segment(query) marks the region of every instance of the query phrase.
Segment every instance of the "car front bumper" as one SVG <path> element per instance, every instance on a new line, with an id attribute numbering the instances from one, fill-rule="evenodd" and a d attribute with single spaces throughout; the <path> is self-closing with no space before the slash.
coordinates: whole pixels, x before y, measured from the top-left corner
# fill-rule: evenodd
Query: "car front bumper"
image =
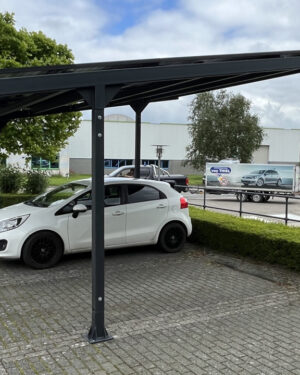
<path id="1" fill-rule="evenodd" d="M 246 185 L 256 185 L 257 181 L 257 179 L 242 179 L 241 182 Z"/>
<path id="2" fill-rule="evenodd" d="M 7 241 L 7 244 L 5 250 L 0 250 L 0 259 L 17 259 L 21 258 L 21 254 L 22 246 L 26 237 L 26 234 L 19 228 L 17 228 L 12 230 L 0 233 L 0 241 L 2 240 Z"/>

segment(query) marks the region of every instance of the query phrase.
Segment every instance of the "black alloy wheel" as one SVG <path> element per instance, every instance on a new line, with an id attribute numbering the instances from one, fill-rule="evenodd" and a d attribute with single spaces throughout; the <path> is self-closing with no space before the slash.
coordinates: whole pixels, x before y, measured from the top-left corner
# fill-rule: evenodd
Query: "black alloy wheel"
<path id="1" fill-rule="evenodd" d="M 47 268 L 52 267 L 61 259 L 63 252 L 63 247 L 61 239 L 55 233 L 47 231 L 42 231 L 34 234 L 26 241 L 23 250 L 22 255 L 24 263 L 35 269 L 43 269 Z"/>
<path id="2" fill-rule="evenodd" d="M 184 227 L 179 223 L 173 222 L 175 223 L 170 223 L 165 226 L 162 230 L 160 235 L 159 242 L 160 247 L 166 252 L 172 253 L 179 252 L 183 247 L 185 243 L 186 239 L 186 231 Z"/>

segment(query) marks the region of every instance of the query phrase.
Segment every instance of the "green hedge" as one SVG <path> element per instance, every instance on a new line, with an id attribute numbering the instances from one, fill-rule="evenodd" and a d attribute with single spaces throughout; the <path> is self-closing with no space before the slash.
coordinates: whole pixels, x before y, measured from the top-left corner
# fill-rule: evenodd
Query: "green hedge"
<path id="1" fill-rule="evenodd" d="M 265 223 L 255 220 L 239 218 L 229 215 L 216 213 L 199 209 L 194 207 L 190 207 L 190 213 L 193 225 L 192 241 L 207 245 L 213 249 L 251 257 L 255 259 L 283 265 L 287 266 L 293 269 L 300 270 L 300 228 L 294 227 L 288 227 L 282 224 L 269 223 Z"/>
<path id="2" fill-rule="evenodd" d="M 2 208 L 22 202 L 28 200 L 34 196 L 30 194 L 0 194 L 0 208 Z"/>

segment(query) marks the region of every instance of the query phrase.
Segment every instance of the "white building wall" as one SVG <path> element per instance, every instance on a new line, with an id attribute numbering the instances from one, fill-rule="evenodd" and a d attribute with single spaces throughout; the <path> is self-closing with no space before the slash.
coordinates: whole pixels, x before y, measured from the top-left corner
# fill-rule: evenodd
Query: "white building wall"
<path id="1" fill-rule="evenodd" d="M 300 129 L 288 129 L 268 128 L 264 129 L 265 134 L 262 145 L 269 145 L 269 163 L 300 163 Z"/>
<path id="2" fill-rule="evenodd" d="M 60 151 L 59 158 L 59 174 L 63 176 L 68 176 L 70 171 L 70 163 L 69 150 L 69 146 L 66 147 L 66 148 Z"/>
<path id="3" fill-rule="evenodd" d="M 186 148 L 190 143 L 190 138 L 187 124 L 166 124 L 142 123 L 141 152 L 141 158 L 150 160 L 156 158 L 155 147 L 151 145 L 161 144 L 168 145 L 164 148 L 163 159 L 171 161 L 176 165 L 176 169 L 180 168 L 180 161 L 185 160 Z M 105 121 L 105 159 L 134 159 L 135 153 L 135 125 L 134 121 L 127 117 L 122 116 L 116 117 L 109 116 L 109 119 Z M 264 128 L 264 136 L 262 144 L 268 151 L 268 163 L 300 164 L 300 129 L 290 129 Z M 74 136 L 70 138 L 67 147 L 60 152 L 60 166 L 59 170 L 54 170 L 50 173 L 58 173 L 65 175 L 69 173 L 70 165 L 70 159 L 76 162 L 84 161 L 83 165 L 90 165 L 91 155 L 91 120 L 83 120 L 78 130 Z M 6 162 L 11 165 L 18 165 L 21 169 L 26 169 L 25 155 L 11 155 Z"/>
<path id="4" fill-rule="evenodd" d="M 163 159 L 172 160 L 184 160 L 186 153 L 186 146 L 189 144 L 188 125 L 184 124 L 162 124 L 142 123 L 141 130 L 141 155 L 142 159 L 152 159 L 156 158 L 155 144 L 162 144 L 167 145 L 164 150 Z M 105 121 L 105 159 L 134 159 L 135 151 L 135 126 L 134 122 L 123 122 Z M 69 139 L 69 154 L 70 158 L 91 158 L 91 121 L 87 120 L 83 120 L 76 134 Z"/>
<path id="5" fill-rule="evenodd" d="M 91 121 L 89 120 L 82 120 L 80 125 L 75 135 L 69 138 L 68 143 L 67 149 L 68 149 L 70 159 L 71 158 L 91 158 L 91 150 L 92 146 L 91 139 Z"/>
<path id="6" fill-rule="evenodd" d="M 9 165 L 20 168 L 21 169 L 26 169 L 29 167 L 26 167 L 26 155 L 10 155 L 7 159 L 7 165 Z"/>
<path id="7" fill-rule="evenodd" d="M 59 169 L 52 169 L 46 170 L 48 173 L 53 175 L 55 174 L 59 174 L 63 176 L 65 176 L 69 175 L 69 160 L 70 162 L 69 153 L 69 147 L 67 146 L 66 148 L 60 151 L 59 156 Z M 6 162 L 7 164 L 12 166 L 17 167 L 23 170 L 27 170 L 31 169 L 31 161 L 27 165 L 26 162 L 26 156 L 25 154 L 19 155 L 13 155 L 13 154 L 8 157 Z"/>

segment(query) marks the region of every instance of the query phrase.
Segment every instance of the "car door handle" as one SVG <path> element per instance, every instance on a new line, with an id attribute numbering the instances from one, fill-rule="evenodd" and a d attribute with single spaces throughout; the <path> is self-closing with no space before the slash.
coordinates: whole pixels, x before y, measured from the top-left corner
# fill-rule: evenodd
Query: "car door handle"
<path id="1" fill-rule="evenodd" d="M 165 208 L 168 207 L 164 204 L 160 204 L 156 207 L 159 208 Z"/>
<path id="2" fill-rule="evenodd" d="M 123 211 L 116 211 L 111 214 L 114 216 L 119 216 L 125 214 L 125 212 Z"/>

